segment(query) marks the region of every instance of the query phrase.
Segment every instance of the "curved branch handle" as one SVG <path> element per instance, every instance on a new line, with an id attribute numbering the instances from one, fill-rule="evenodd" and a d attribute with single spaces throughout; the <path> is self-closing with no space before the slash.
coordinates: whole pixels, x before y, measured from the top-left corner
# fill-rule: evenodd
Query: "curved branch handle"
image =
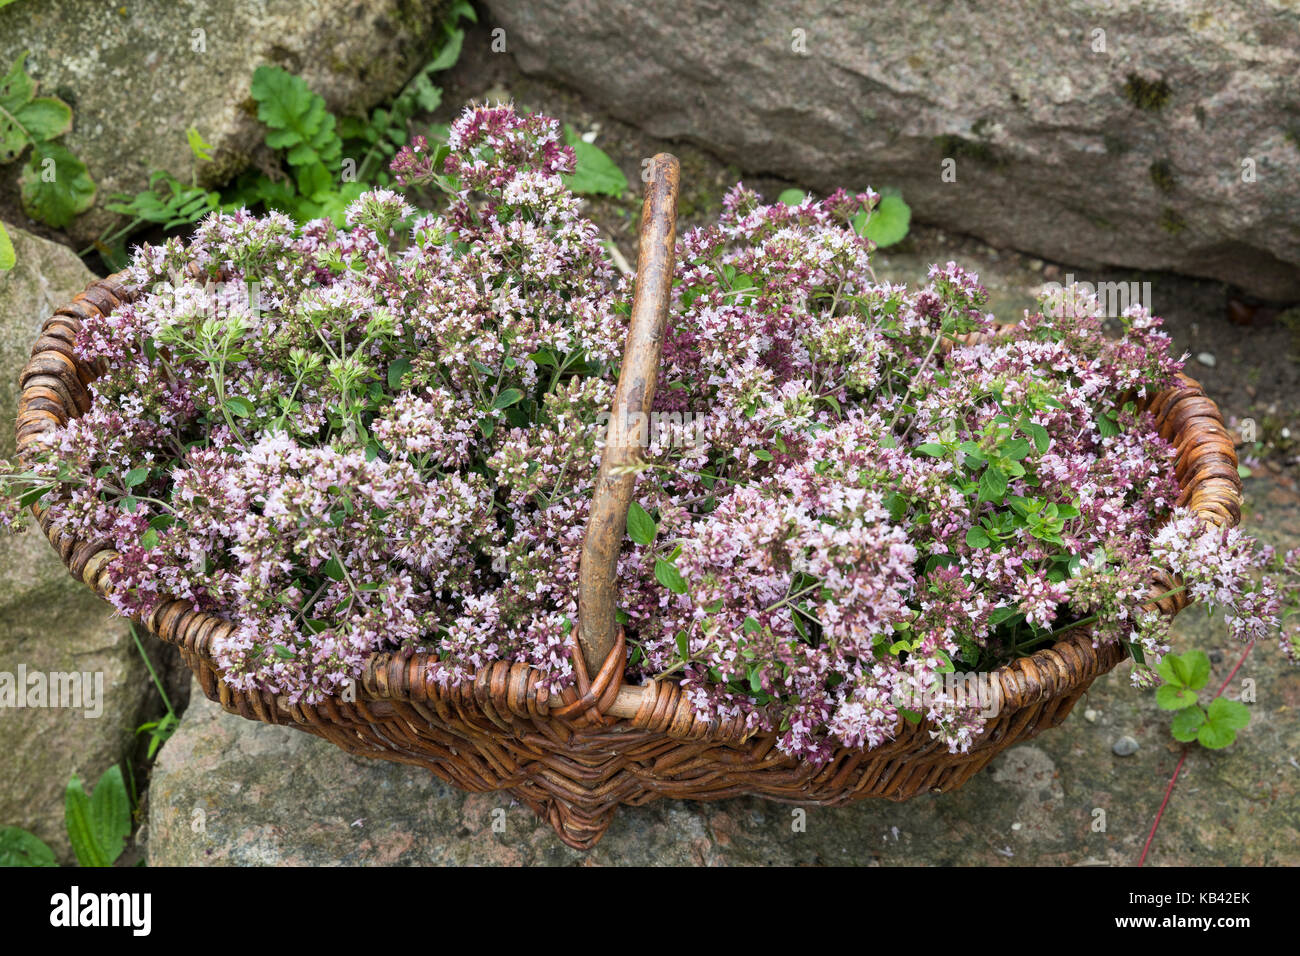
<path id="1" fill-rule="evenodd" d="M 643 207 L 634 298 L 624 355 L 582 549 L 579 582 L 579 642 L 588 673 L 597 674 L 616 643 L 617 562 L 626 528 L 626 519 L 637 475 L 627 467 L 639 463 L 656 384 L 674 271 L 677 208 L 680 170 L 677 158 L 663 152 L 652 159 Z"/>

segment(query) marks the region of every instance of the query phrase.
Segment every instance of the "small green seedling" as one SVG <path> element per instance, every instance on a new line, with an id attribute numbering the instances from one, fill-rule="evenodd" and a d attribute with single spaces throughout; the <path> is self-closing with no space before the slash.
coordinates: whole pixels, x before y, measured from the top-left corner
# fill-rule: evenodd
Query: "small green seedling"
<path id="1" fill-rule="evenodd" d="M 1156 669 L 1166 683 L 1157 690 L 1157 704 L 1161 709 L 1178 711 L 1172 723 L 1171 732 L 1175 739 L 1187 743 L 1196 741 L 1208 749 L 1222 749 L 1235 742 L 1237 731 L 1248 725 L 1250 718 L 1249 709 L 1242 703 L 1215 696 L 1205 708 L 1199 704 L 1198 693 L 1207 683 L 1210 675 L 1210 661 L 1202 651 L 1193 650 L 1181 655 L 1167 653 Z"/>

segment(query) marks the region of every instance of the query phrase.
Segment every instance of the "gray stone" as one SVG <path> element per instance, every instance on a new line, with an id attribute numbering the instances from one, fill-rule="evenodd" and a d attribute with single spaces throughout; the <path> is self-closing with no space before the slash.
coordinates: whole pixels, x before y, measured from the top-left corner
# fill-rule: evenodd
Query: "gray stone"
<path id="1" fill-rule="evenodd" d="M 1126 735 L 1117 739 L 1112 746 L 1112 751 L 1118 756 L 1124 757 L 1133 755 L 1139 750 L 1139 744 L 1132 736 Z"/>
<path id="2" fill-rule="evenodd" d="M 84 708 L 0 708 L 0 825 L 17 825 L 37 833 L 67 862 L 71 859 L 64 828 L 63 793 L 70 775 L 75 772 L 92 786 L 102 772 L 131 752 L 147 695 L 149 677 L 123 621 L 87 588 L 70 576 L 39 529 L 14 537 L 0 535 L 0 672 L 16 676 L 22 667 L 29 675 L 54 671 L 102 674 L 102 715 L 87 718 Z M 0 459 L 12 455 L 18 377 L 44 318 L 82 289 L 94 277 L 70 250 L 5 224 L 15 245 L 16 268 L 0 275 Z"/>
<path id="3" fill-rule="evenodd" d="M 74 109 L 74 128 L 62 141 L 85 161 L 99 187 L 97 206 L 74 222 L 68 231 L 78 242 L 94 238 L 118 218 L 101 207 L 106 197 L 115 192 L 134 193 L 146 187 L 151 169 L 166 169 L 188 183 L 194 165 L 184 131 L 193 125 L 216 149 L 214 162 L 197 164 L 203 182 L 218 184 L 251 163 L 263 136 L 248 89 L 254 69 L 261 64 L 277 64 L 301 76 L 336 112 L 363 111 L 397 91 L 430 54 L 447 0 L 193 0 L 184 4 L 159 0 L 121 4 L 87 0 L 63 0 L 58 4 L 21 2 L 0 10 L 0 65 L 8 66 L 22 50 L 29 50 L 28 67 L 45 94 L 62 96 Z M 16 166 L 0 167 L 0 180 L 16 176 Z"/>
<path id="4" fill-rule="evenodd" d="M 1231 282 L 1276 300 L 1300 297 L 1300 113 L 1295 77 L 1300 73 L 1300 11 L 1257 0 L 1226 6 L 1214 0 L 1117 5 L 1101 0 L 1068 0 L 1046 9 L 1030 3 L 924 5 L 912 3 L 827 4 L 810 0 L 763 0 L 753 3 L 587 0 L 485 0 L 523 71 L 557 78 L 608 111 L 660 138 L 697 143 L 752 175 L 779 175 L 822 191 L 837 187 L 900 187 L 917 219 L 1073 265 L 1081 281 L 1101 265 L 1169 270 Z M 944 159 L 955 161 L 956 182 L 940 178 Z"/>

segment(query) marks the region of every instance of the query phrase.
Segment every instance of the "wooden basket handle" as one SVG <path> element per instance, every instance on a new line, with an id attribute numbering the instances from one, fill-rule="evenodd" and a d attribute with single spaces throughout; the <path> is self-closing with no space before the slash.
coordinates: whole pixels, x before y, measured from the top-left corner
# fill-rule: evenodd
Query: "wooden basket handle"
<path id="1" fill-rule="evenodd" d="M 662 152 L 651 160 L 642 213 L 634 297 L 626 345 L 582 549 L 579 582 L 579 642 L 588 673 L 598 674 L 616 643 L 617 564 L 637 475 L 627 467 L 639 462 L 648 431 L 644 426 L 652 408 L 673 280 L 680 167 L 676 156 Z"/>

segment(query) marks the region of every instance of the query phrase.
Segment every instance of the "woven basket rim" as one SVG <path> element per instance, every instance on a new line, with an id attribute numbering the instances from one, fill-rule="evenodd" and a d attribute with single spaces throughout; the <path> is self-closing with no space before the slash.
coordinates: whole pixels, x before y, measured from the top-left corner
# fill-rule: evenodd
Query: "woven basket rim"
<path id="1" fill-rule="evenodd" d="M 589 677 L 576 641 L 576 626 L 571 650 L 577 681 L 560 695 L 549 696 L 540 686 L 542 672 L 523 662 L 497 661 L 484 666 L 457 690 L 427 679 L 428 666 L 439 658 L 431 653 L 378 652 L 368 657 L 358 688 L 358 699 L 433 702 L 456 693 L 473 695 L 484 708 L 501 707 L 518 716 L 559 721 L 576 728 L 599 728 L 604 731 L 643 730 L 716 743 L 745 740 L 755 735 L 736 719 L 722 722 L 697 718 L 676 680 L 652 681 L 642 686 L 621 684 L 627 653 L 622 632 L 599 674 Z M 19 381 L 22 388 L 17 425 L 19 454 L 23 459 L 40 444 L 40 435 L 89 410 L 89 384 L 105 368 L 87 368 L 72 352 L 76 332 L 89 309 L 106 315 L 138 294 L 123 271 L 93 282 L 69 304 L 61 307 L 47 321 Z M 1239 523 L 1242 498 L 1235 451 L 1218 408 L 1194 379 L 1180 373 L 1177 384 L 1156 394 L 1143 404 L 1162 422 L 1160 433 L 1176 447 L 1175 473 L 1180 489 L 1180 502 L 1211 523 L 1230 527 Z M 1126 655 L 1119 643 L 1095 644 L 1090 627 L 1067 630 L 1057 642 L 988 672 L 1002 690 L 1002 712 L 1015 711 L 1033 702 L 1064 695 L 1113 668 Z M 142 623 L 163 642 L 188 646 L 219 674 L 210 649 L 215 636 L 234 627 L 230 620 L 177 600 L 166 600 Z M 32 508 L 68 570 L 102 597 L 107 597 L 107 566 L 117 554 L 105 541 L 84 541 L 53 528 L 48 509 Z M 1152 605 L 1171 618 L 1189 602 L 1184 593 L 1166 594 L 1177 582 L 1166 578 L 1152 581 Z M 259 692 L 264 706 L 293 713 L 298 707 L 268 692 Z M 895 740 L 918 734 L 930 722 L 907 726 L 900 717 Z M 617 717 L 609 712 L 622 693 L 638 698 Z M 840 748 L 864 752 L 877 748 Z"/>

